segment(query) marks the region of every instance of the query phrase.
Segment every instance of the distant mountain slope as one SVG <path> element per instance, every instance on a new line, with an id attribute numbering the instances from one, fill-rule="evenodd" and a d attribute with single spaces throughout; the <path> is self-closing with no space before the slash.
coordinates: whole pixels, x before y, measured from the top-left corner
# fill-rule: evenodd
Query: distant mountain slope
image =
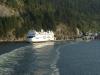
<path id="1" fill-rule="evenodd" d="M 59 34 L 61 33 L 65 37 L 71 36 L 75 36 L 76 34 L 76 28 L 78 28 L 83 32 L 89 32 L 87 31 L 95 32 L 100 31 L 100 9 L 100 0 L 0 0 L 0 35 L 1 38 L 5 37 L 9 38 L 8 37 L 17 39 L 21 37 L 23 38 L 30 29 L 34 29 L 39 31 L 40 29 L 49 30 L 54 30 L 56 34 L 57 32 L 58 34 L 57 29 L 58 27 L 61 28 L 65 27 L 63 26 L 64 24 L 66 28 L 65 28 L 62 33 L 62 28 L 59 32 Z M 60 37 L 58 35 L 56 36 Z M 66 34 L 63 34 L 64 33 Z"/>

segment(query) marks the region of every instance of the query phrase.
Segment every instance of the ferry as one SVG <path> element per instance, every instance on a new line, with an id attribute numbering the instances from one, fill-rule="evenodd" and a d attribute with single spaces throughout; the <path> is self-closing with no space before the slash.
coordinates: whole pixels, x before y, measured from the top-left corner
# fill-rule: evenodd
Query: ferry
<path id="1" fill-rule="evenodd" d="M 51 41 L 55 40 L 54 33 L 53 31 L 46 31 L 42 30 L 39 32 L 34 30 L 30 30 L 27 35 L 27 42 L 40 42 Z"/>

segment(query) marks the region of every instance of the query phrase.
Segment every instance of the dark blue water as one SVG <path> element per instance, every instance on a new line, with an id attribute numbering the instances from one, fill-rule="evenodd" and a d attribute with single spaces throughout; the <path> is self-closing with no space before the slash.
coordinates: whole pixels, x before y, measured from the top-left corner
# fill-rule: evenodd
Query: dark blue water
<path id="1" fill-rule="evenodd" d="M 91 41 L 89 42 L 82 42 L 70 44 L 64 46 L 59 50 L 60 52 L 60 57 L 58 62 L 59 72 L 60 70 L 60 75 L 100 75 L 100 41 Z"/>
<path id="2" fill-rule="evenodd" d="M 0 46 L 0 75 L 100 75 L 100 41 L 91 41 L 87 42 L 85 41 L 79 42 L 71 41 L 67 42 L 69 41 L 65 42 L 56 42 L 38 43 L 34 44 L 26 43 L 1 43 Z"/>

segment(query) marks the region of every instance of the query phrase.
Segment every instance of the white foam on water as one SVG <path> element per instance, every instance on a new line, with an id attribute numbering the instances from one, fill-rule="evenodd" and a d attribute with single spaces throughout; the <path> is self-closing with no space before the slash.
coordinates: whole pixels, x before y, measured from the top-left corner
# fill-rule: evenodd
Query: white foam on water
<path id="1" fill-rule="evenodd" d="M 19 48 L 7 53 L 0 55 L 0 75 L 14 75 L 15 73 L 15 68 L 16 66 L 20 66 L 19 62 L 19 60 L 23 60 L 24 58 L 24 53 L 28 50 L 26 49 L 31 48 L 31 46 L 27 46 Z M 21 68 L 22 67 L 20 67 L 20 68 Z"/>
<path id="2" fill-rule="evenodd" d="M 59 70 L 57 67 L 57 65 L 56 65 L 59 59 L 60 55 L 60 51 L 58 50 L 60 50 L 62 46 L 61 46 L 57 48 L 56 51 L 57 54 L 55 59 L 53 63 L 52 65 L 51 63 L 51 69 L 53 69 L 53 71 L 51 75 L 60 75 Z"/>
<path id="3" fill-rule="evenodd" d="M 56 53 L 57 53 L 56 57 L 53 63 L 52 65 L 51 63 L 51 69 L 52 67 L 53 71 L 51 75 L 60 75 L 59 68 L 57 68 L 57 65 L 56 65 L 60 57 L 60 51 L 59 50 L 63 47 L 67 46 L 69 44 L 64 44 L 66 45 L 62 45 L 56 49 Z M 70 45 L 75 44 L 74 42 L 71 42 Z"/>

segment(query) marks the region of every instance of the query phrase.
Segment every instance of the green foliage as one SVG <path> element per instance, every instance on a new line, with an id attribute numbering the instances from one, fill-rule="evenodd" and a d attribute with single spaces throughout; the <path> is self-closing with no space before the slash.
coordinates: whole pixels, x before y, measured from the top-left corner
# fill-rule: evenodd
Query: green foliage
<path id="1" fill-rule="evenodd" d="M 11 17 L 0 17 L 0 36 L 3 36 L 7 34 L 7 32 L 8 32 L 15 28 L 17 26 L 15 25 L 19 23 L 18 20 L 20 18 L 13 16 Z"/>
<path id="2" fill-rule="evenodd" d="M 18 0 L 6 0 L 6 4 L 9 6 L 14 7 L 14 8 L 18 6 L 17 1 Z"/>
<path id="3" fill-rule="evenodd" d="M 28 30 L 33 29 L 40 31 L 41 29 L 48 30 L 55 30 L 58 23 L 63 23 L 70 27 L 74 31 L 77 26 L 82 32 L 94 31 L 92 32 L 95 32 L 100 31 L 100 9 L 100 0 L 20 0 L 5 0 L 5 3 L 4 0 L 1 0 L 0 3 L 4 3 L 16 9 L 16 8 L 21 7 L 17 4 L 20 3 L 24 3 L 21 5 L 25 5 L 19 10 L 18 10 L 20 13 L 20 18 L 18 17 L 12 16 L 14 17 L 1 17 L 0 20 L 0 34 L 4 35 L 9 31 L 14 28 L 15 28 L 15 31 L 16 37 L 21 37 L 25 35 L 23 34 L 26 34 Z"/>

